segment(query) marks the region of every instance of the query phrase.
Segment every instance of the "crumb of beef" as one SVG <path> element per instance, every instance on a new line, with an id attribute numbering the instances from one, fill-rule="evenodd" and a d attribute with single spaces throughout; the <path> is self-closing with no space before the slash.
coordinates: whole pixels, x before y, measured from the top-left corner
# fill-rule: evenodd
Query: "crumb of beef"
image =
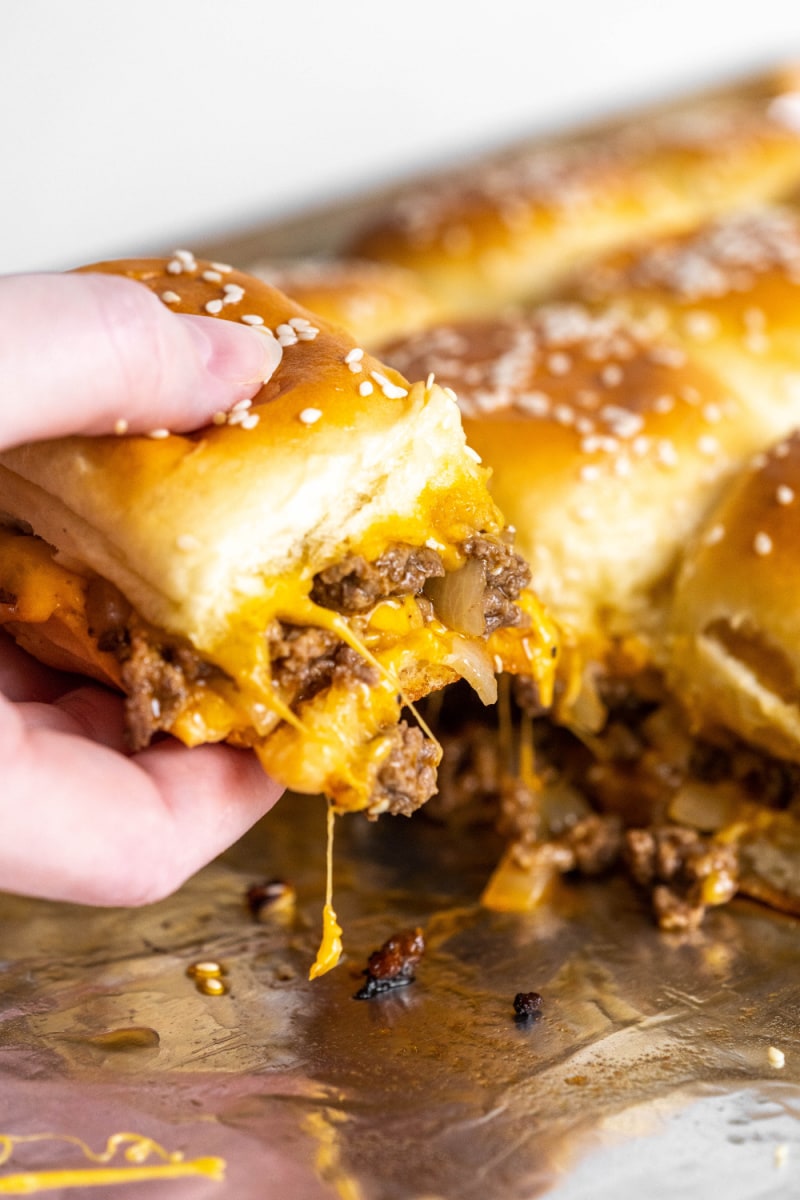
<path id="1" fill-rule="evenodd" d="M 577 821 L 559 840 L 574 854 L 574 869 L 586 876 L 595 876 L 605 873 L 615 866 L 622 850 L 623 836 L 621 819 L 614 815 L 604 815 L 591 813 Z"/>
<path id="2" fill-rule="evenodd" d="M 426 547 L 396 545 L 391 547 L 372 564 L 360 556 L 352 556 L 316 574 L 310 598 L 320 606 L 347 614 L 365 612 L 381 600 L 396 596 L 414 595 L 421 591 L 427 579 L 444 576 L 445 572 L 441 559 L 436 552 Z"/>
<path id="3" fill-rule="evenodd" d="M 363 973 L 367 980 L 353 998 L 358 999 L 370 999 L 386 991 L 411 984 L 414 980 L 414 969 L 425 952 L 425 943 L 422 929 L 418 927 L 400 932 L 387 939 L 380 948 L 369 956 L 367 966 Z"/>
<path id="4" fill-rule="evenodd" d="M 542 1014 L 543 998 L 537 991 L 518 993 L 514 996 L 513 1005 L 516 1021 L 523 1023 L 539 1019 Z"/>
<path id="5" fill-rule="evenodd" d="M 515 603 L 519 597 L 521 590 L 530 583 L 531 573 L 528 566 L 506 541 L 476 534 L 466 541 L 462 548 L 467 557 L 478 559 L 483 564 L 486 582 L 484 609 L 487 635 L 499 628 L 521 624 L 525 616 Z"/>
<path id="6" fill-rule="evenodd" d="M 170 728 L 187 702 L 193 685 L 215 673 L 215 669 L 203 661 L 190 648 L 156 645 L 144 630 L 133 627 L 129 632 L 125 648 L 125 656 L 121 665 L 122 682 L 126 692 L 126 733 L 131 748 L 135 751 L 145 748 L 157 731 Z"/>
<path id="7" fill-rule="evenodd" d="M 294 626 L 275 620 L 268 631 L 268 637 L 272 676 L 287 702 L 292 704 L 309 699 L 325 688 L 334 684 L 345 686 L 360 684 L 374 685 L 378 678 L 377 671 L 356 652 L 342 642 L 334 632 L 311 626 Z"/>
<path id="8" fill-rule="evenodd" d="M 0 587 L 0 605 L 13 608 L 16 607 L 18 599 L 14 593 L 4 588 Z"/>
<path id="9" fill-rule="evenodd" d="M 370 800 L 368 814 L 372 819 L 383 812 L 408 816 L 427 801 L 437 790 L 438 747 L 417 727 L 411 727 L 404 720 L 386 732 L 392 740 L 391 750 L 379 769 Z"/>
<path id="10" fill-rule="evenodd" d="M 671 931 L 686 931 L 699 927 L 708 906 L 727 902 L 735 894 L 738 884 L 738 860 L 735 847 L 721 843 L 685 827 L 664 825 L 643 829 L 629 829 L 625 836 L 625 860 L 634 881 L 650 891 L 655 912 L 660 928 Z"/>

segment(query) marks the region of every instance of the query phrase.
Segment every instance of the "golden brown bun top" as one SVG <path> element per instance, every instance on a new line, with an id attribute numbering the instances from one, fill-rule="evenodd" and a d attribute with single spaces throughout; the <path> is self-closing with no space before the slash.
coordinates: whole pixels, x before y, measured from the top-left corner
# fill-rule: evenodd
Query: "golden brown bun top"
<path id="1" fill-rule="evenodd" d="M 556 616 L 569 624 L 581 639 L 651 630 L 659 615 L 662 588 L 675 566 L 683 541 L 697 524 L 726 474 L 766 438 L 762 421 L 737 394 L 689 358 L 682 346 L 621 314 L 593 312 L 578 304 L 545 306 L 531 315 L 441 326 L 385 348 L 386 358 L 412 379 L 434 371 L 437 381 L 457 392 L 469 441 L 492 469 L 491 489 L 510 523 L 516 527 L 518 545 L 533 567 L 533 587 Z"/>
<path id="2" fill-rule="evenodd" d="M 280 262 L 258 262 L 250 267 L 251 273 L 276 287 L 326 320 L 344 328 L 362 345 L 373 348 L 388 339 L 412 332 L 432 323 L 438 313 L 438 307 L 412 272 L 391 265 L 354 259 L 299 259 Z"/>
<path id="3" fill-rule="evenodd" d="M 125 275 L 146 285 L 175 311 L 262 324 L 283 343 L 283 361 L 248 409 L 190 434 L 63 439 L 16 448 L 0 455 L 0 508 L 25 521 L 71 561 L 111 579 L 149 621 L 188 636 L 207 653 L 247 619 L 259 620 L 259 604 L 285 578 L 309 582 L 316 571 L 354 551 L 374 559 L 392 540 L 421 545 L 431 538 L 447 552 L 476 529 L 498 530 L 502 521 L 485 488 L 485 474 L 466 451 L 457 407 L 439 388 L 410 387 L 401 376 L 359 349 L 347 334 L 322 322 L 264 282 L 181 252 L 173 260 L 134 260 L 95 265 L 90 270 Z"/>
<path id="4" fill-rule="evenodd" d="M 671 673 L 674 684 L 700 727 L 722 726 L 776 753 L 800 760 L 800 612 L 797 601 L 800 590 L 800 434 L 794 435 L 755 457 L 726 490 L 689 547 L 676 587 L 671 623 Z"/>
<path id="5" fill-rule="evenodd" d="M 454 312 L 485 311 L 502 303 L 540 297 L 574 266 L 635 238 L 681 229 L 736 206 L 787 195 L 800 181 L 800 123 L 796 93 L 783 91 L 788 80 L 777 76 L 759 88 L 715 100 L 703 100 L 674 111 L 649 116 L 551 144 L 539 142 L 479 161 L 406 190 L 354 243 L 352 253 L 414 268 Z"/>

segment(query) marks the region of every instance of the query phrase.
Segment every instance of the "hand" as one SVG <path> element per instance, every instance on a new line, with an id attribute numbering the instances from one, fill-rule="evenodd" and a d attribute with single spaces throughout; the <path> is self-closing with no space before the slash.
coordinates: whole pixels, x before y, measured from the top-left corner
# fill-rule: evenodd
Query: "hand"
<path id="1" fill-rule="evenodd" d="M 169 738 L 133 756 L 125 753 L 122 698 L 41 666 L 0 633 L 0 739 L 2 834 L 0 841 L 0 888 L 24 894 L 91 904 L 138 905 L 161 899 L 242 834 L 279 799 L 281 788 L 265 776 L 253 754 L 220 745 L 188 749 Z M 143 286 L 120 277 L 88 274 L 8 277 L 0 280 L 0 449 L 32 440 L 75 434 L 108 434 L 123 419 L 131 433 L 164 427 L 182 432 L 205 425 L 215 413 L 253 395 L 278 365 L 278 344 L 234 322 L 173 314 Z"/>

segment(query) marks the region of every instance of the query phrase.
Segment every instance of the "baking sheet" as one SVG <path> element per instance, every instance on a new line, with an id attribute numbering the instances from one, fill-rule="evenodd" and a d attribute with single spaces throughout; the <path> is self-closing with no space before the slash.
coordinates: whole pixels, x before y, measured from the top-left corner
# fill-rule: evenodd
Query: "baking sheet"
<path id="1" fill-rule="evenodd" d="M 701 931 L 682 937 L 659 934 L 639 897 L 624 880 L 564 883 L 548 904 L 530 916 L 500 915 L 481 909 L 476 899 L 499 850 L 491 836 L 469 837 L 425 819 L 337 820 L 335 900 L 345 930 L 346 958 L 336 971 L 311 984 L 306 978 L 319 933 L 324 884 L 324 806 L 320 800 L 289 796 L 244 840 L 166 901 L 137 912 L 99 911 L 7 897 L 0 901 L 3 958 L 0 1135 L 48 1131 L 80 1137 L 96 1150 L 123 1129 L 152 1138 L 188 1160 L 213 1156 L 226 1160 L 224 1185 L 198 1176 L 136 1184 L 145 1196 L 368 1200 L 609 1197 L 674 1196 L 723 1187 L 728 1198 L 793 1195 L 800 1183 L 800 990 L 797 985 L 798 922 L 742 901 L 712 912 Z M 368 1002 L 353 1000 L 367 955 L 393 931 L 422 924 L 429 945 L 413 985 Z M 293 881 L 299 899 L 294 914 L 256 923 L 244 902 L 248 886 L 275 876 Z M 19 1145 L 0 1180 L 26 1166 L 85 1167 L 80 1151 L 64 1142 Z M 226 967 L 231 992 L 223 997 L 202 996 L 185 970 L 199 959 L 216 959 Z M 514 1021 L 513 996 L 529 989 L 542 993 L 543 1016 L 527 1026 Z M 112 1193 L 109 1187 L 58 1190 L 69 1197 Z M 782 1070 L 769 1064 L 771 1044 L 786 1054 Z"/>

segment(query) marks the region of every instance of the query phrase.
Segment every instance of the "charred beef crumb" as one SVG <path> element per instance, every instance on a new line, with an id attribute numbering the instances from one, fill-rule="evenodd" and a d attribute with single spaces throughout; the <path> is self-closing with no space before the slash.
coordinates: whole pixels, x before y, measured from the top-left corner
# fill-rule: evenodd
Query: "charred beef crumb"
<path id="1" fill-rule="evenodd" d="M 445 570 L 439 555 L 429 548 L 398 545 L 391 547 L 372 564 L 360 556 L 352 556 L 316 574 L 310 598 L 320 606 L 347 614 L 365 612 L 381 600 L 391 597 L 413 595 L 421 591 L 427 579 L 444 576 Z"/>
<path id="2" fill-rule="evenodd" d="M 486 582 L 484 605 L 486 634 L 490 634 L 499 628 L 520 625 L 525 619 L 525 614 L 515 605 L 522 589 L 530 583 L 531 575 L 530 569 L 521 556 L 516 554 L 509 542 L 476 534 L 463 544 L 462 551 L 470 558 L 478 559 L 483 564 Z"/>
<path id="3" fill-rule="evenodd" d="M 515 1018 L 518 1023 L 526 1023 L 541 1018 L 543 1002 L 542 996 L 537 992 L 521 992 L 516 994 L 513 1001 L 513 1007 L 515 1014 Z"/>
<path id="4" fill-rule="evenodd" d="M 189 648 L 156 644 L 146 632 L 135 627 L 130 629 L 121 668 L 122 681 L 126 692 L 126 728 L 128 741 L 134 751 L 146 748 L 156 732 L 170 728 L 187 702 L 194 684 L 217 673 L 214 668 L 202 660 Z"/>
<path id="5" fill-rule="evenodd" d="M 625 860 L 632 878 L 641 886 L 650 891 L 655 914 L 660 927 L 667 931 L 688 931 L 699 927 L 708 906 L 727 902 L 735 894 L 738 884 L 738 859 L 735 847 L 720 843 L 693 830 L 678 826 L 664 826 L 628 830 L 625 836 Z"/>
<path id="6" fill-rule="evenodd" d="M 760 803 L 773 808 L 786 808 L 800 793 L 800 767 L 796 764 L 777 760 L 761 759 L 744 773 L 742 783 L 752 797 Z"/>
<path id="7" fill-rule="evenodd" d="M 7 589 L 0 587 L 0 605 L 12 608 L 16 607 L 19 598 L 14 593 Z"/>
<path id="8" fill-rule="evenodd" d="M 688 765 L 690 774 L 699 780 L 706 783 L 717 783 L 729 777 L 731 772 L 731 756 L 726 750 L 707 741 L 698 741 L 692 746 Z"/>
<path id="9" fill-rule="evenodd" d="M 393 989 L 411 984 L 415 981 L 414 970 L 426 950 L 422 928 L 416 927 L 392 935 L 380 948 L 369 956 L 364 974 L 366 980 L 353 999 L 369 999 Z"/>
<path id="10" fill-rule="evenodd" d="M 356 684 L 374 685 L 379 678 L 376 669 L 340 640 L 334 632 L 311 626 L 293 626 L 277 621 L 269 629 L 268 638 L 273 680 L 281 690 L 288 703 L 294 704 L 311 698 L 325 688 L 333 684 L 348 686 Z"/>
<path id="11" fill-rule="evenodd" d="M 417 727 L 402 721 L 386 732 L 392 740 L 391 750 L 379 769 L 370 800 L 369 816 L 373 818 L 383 812 L 408 816 L 427 801 L 437 791 L 437 778 L 438 750 L 436 745 Z"/>

